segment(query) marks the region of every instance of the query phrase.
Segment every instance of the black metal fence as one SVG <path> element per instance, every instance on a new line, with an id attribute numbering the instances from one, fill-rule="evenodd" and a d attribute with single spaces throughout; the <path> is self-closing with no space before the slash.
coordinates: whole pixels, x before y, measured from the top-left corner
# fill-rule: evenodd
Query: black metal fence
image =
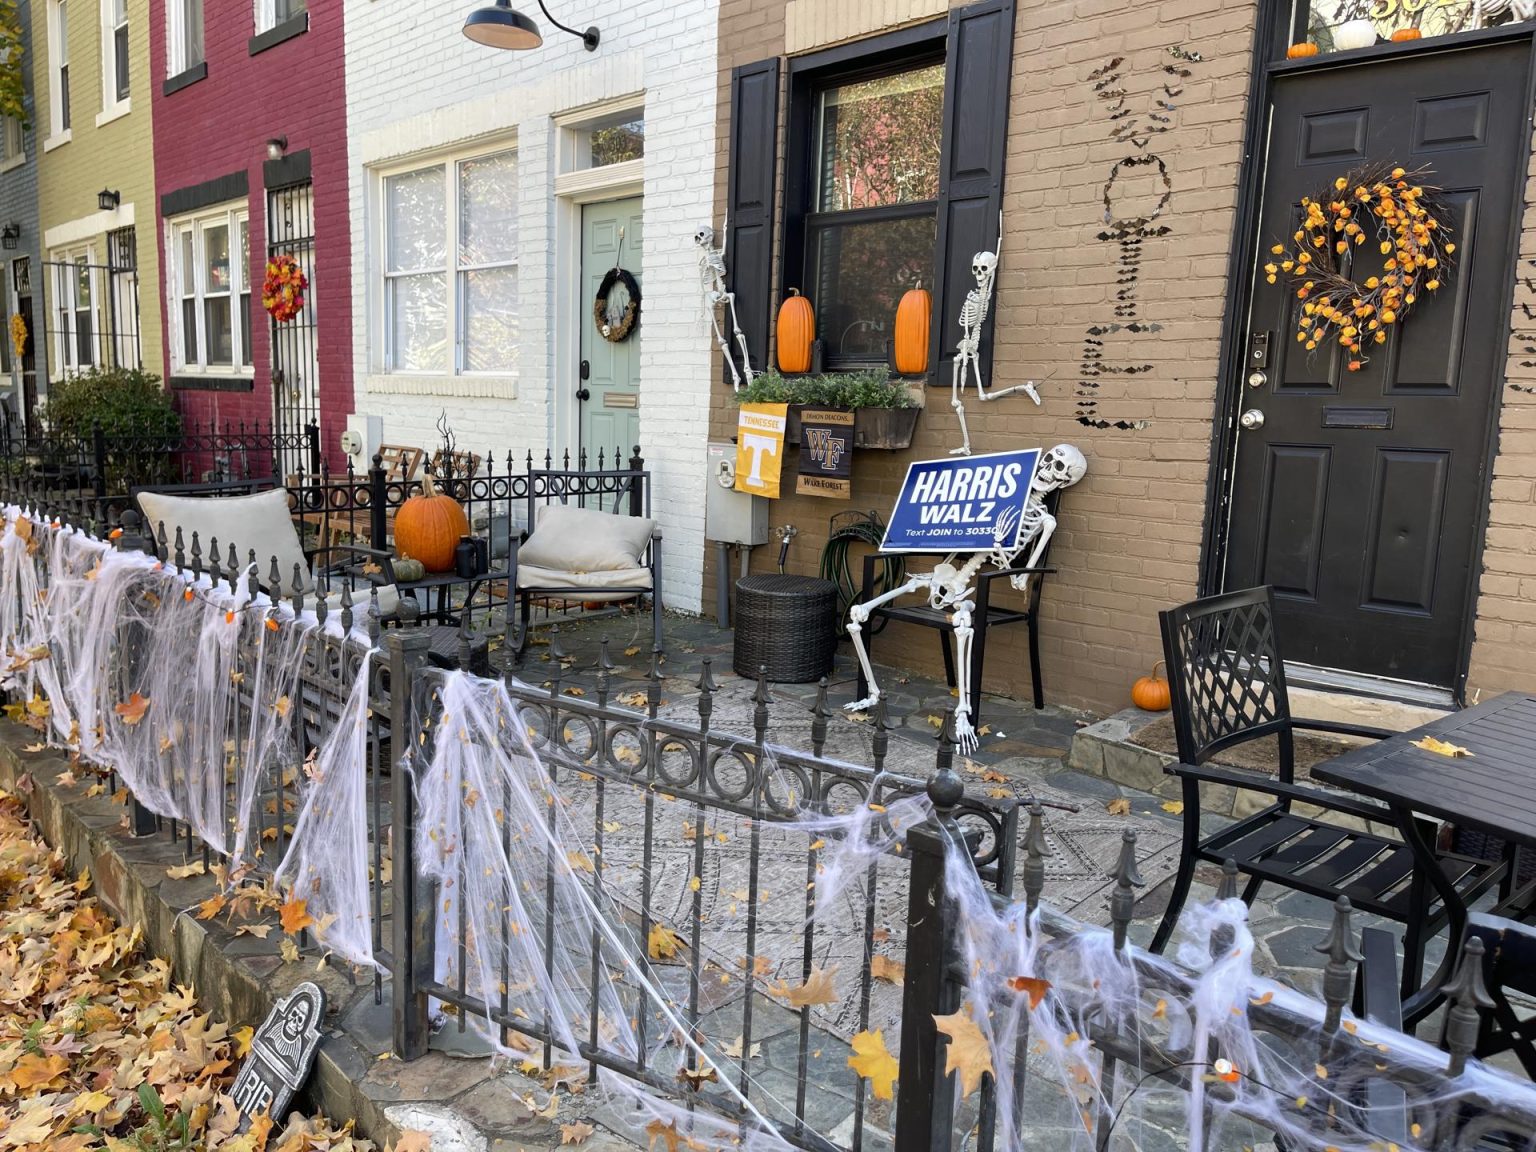
<path id="1" fill-rule="evenodd" d="M 284 323 L 271 322 L 272 383 L 275 427 L 279 433 L 297 433 L 320 420 L 319 400 L 318 315 L 315 268 L 315 215 L 312 183 L 305 183 L 268 190 L 267 251 L 269 260 L 284 255 L 292 257 L 303 271 L 309 285 L 299 314 Z M 281 478 L 300 472 L 314 473 L 313 462 L 302 453 L 282 452 L 274 475 Z"/>

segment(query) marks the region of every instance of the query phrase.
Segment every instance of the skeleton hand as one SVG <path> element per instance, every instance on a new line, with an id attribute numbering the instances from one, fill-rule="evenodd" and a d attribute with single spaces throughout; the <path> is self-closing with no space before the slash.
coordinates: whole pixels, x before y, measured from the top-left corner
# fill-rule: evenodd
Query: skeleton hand
<path id="1" fill-rule="evenodd" d="M 994 529 L 993 538 L 994 546 L 1000 549 L 1008 546 L 1015 538 L 1020 516 L 1020 509 L 1016 507 L 1010 507 L 1001 514 Z"/>

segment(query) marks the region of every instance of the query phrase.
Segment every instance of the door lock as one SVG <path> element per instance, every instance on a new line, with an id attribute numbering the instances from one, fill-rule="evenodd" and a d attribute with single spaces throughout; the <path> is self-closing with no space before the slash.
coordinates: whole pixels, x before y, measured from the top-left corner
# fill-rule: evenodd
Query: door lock
<path id="1" fill-rule="evenodd" d="M 1267 382 L 1267 373 L 1261 370 L 1255 370 L 1248 375 L 1247 380 L 1249 387 L 1254 388 L 1262 388 Z"/>
<path id="2" fill-rule="evenodd" d="M 1257 409 L 1248 409 L 1241 414 L 1239 422 L 1242 429 L 1252 431 L 1263 427 L 1265 420 L 1264 413 Z"/>

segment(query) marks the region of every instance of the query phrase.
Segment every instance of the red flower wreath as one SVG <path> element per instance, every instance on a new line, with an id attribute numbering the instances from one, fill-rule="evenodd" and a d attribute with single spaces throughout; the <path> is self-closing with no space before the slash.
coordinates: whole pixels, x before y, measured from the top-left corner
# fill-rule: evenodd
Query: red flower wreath
<path id="1" fill-rule="evenodd" d="M 280 254 L 267 262 L 262 294 L 262 305 L 277 323 L 283 323 L 294 319 L 304 307 L 304 294 L 308 286 L 307 278 L 299 264 L 290 254 Z"/>

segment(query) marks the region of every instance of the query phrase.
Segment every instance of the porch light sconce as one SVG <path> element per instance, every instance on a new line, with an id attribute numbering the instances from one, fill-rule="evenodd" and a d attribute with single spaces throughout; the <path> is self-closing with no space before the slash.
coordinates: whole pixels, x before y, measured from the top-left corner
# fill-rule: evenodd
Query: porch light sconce
<path id="1" fill-rule="evenodd" d="M 98 207 L 103 211 L 113 211 L 120 205 L 120 191 L 104 189 L 98 193 Z"/>
<path id="2" fill-rule="evenodd" d="M 288 143 L 286 136 L 277 136 L 267 140 L 265 146 L 268 160 L 275 161 L 283 159 Z"/>
<path id="3" fill-rule="evenodd" d="M 14 250 L 18 247 L 21 234 L 21 225 L 14 223 L 9 223 L 0 228 L 0 246 L 7 250 Z"/>
<path id="4" fill-rule="evenodd" d="M 539 47 L 543 40 L 537 24 L 529 17 L 511 7 L 510 0 L 495 0 L 493 5 L 474 10 L 466 19 L 463 28 L 464 35 L 476 43 L 495 48 L 515 50 L 527 50 Z M 582 32 L 564 25 L 553 18 L 542 0 L 538 0 L 539 6 L 545 17 L 557 29 L 580 38 L 588 51 L 595 51 L 600 41 L 600 31 L 595 25 Z"/>

